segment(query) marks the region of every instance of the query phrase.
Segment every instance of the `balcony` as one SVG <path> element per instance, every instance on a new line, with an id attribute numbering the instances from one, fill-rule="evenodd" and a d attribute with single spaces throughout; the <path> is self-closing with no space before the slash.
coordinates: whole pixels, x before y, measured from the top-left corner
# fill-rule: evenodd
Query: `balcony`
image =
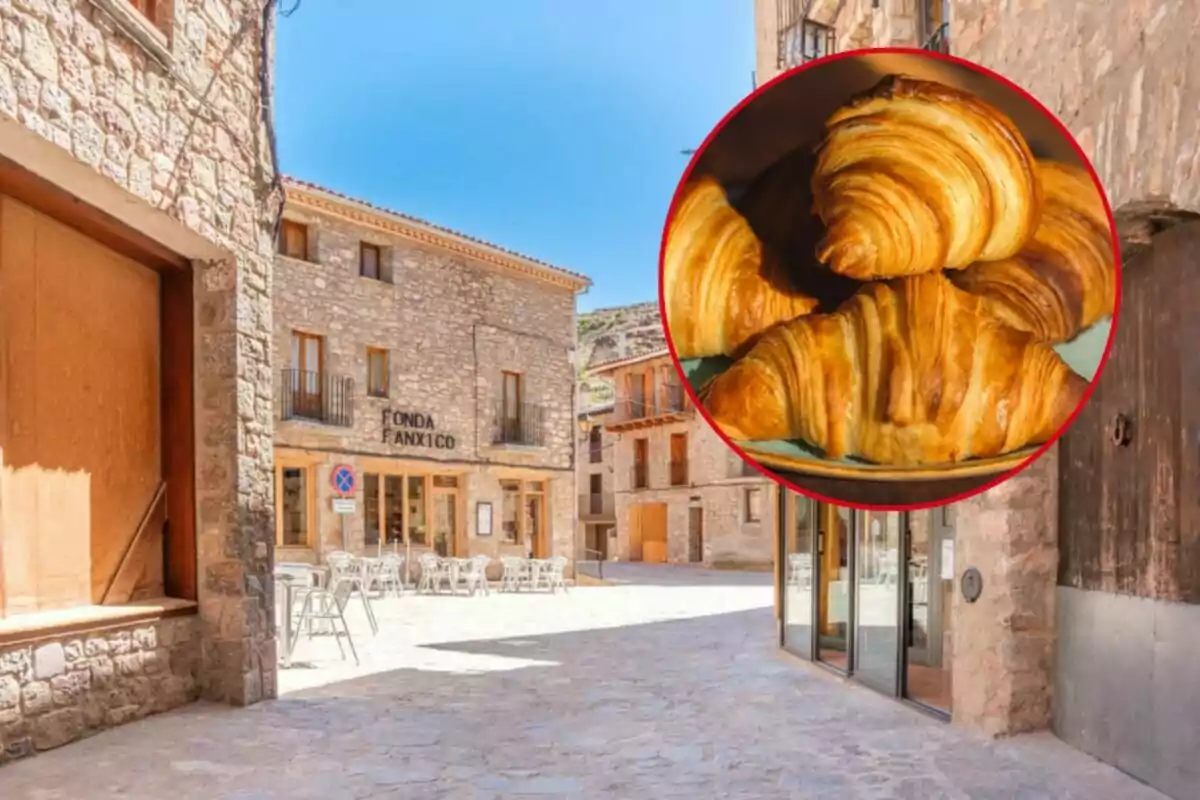
<path id="1" fill-rule="evenodd" d="M 833 28 L 804 17 L 806 3 L 801 0 L 780 0 L 777 9 L 777 68 L 782 71 L 786 71 L 809 61 L 835 53 L 835 32 Z"/>
<path id="2" fill-rule="evenodd" d="M 694 416 L 695 410 L 682 385 L 674 380 L 661 389 L 658 397 L 640 398 L 621 397 L 614 405 L 614 409 L 607 423 L 607 428 L 613 432 L 647 427 L 685 420 Z"/>
<path id="3" fill-rule="evenodd" d="M 673 487 L 684 486 L 688 485 L 689 481 L 688 459 L 684 458 L 680 459 L 672 459 L 669 464 L 669 469 L 670 485 Z"/>
<path id="4" fill-rule="evenodd" d="M 648 463 L 641 463 L 634 466 L 630 471 L 630 488 L 633 490 L 643 490 L 649 488 L 648 473 Z"/>
<path id="5" fill-rule="evenodd" d="M 352 378 L 321 372 L 313 372 L 290 369 L 283 369 L 282 374 L 281 421 L 305 420 L 338 427 L 351 427 L 353 423 L 354 382 Z"/>
<path id="6" fill-rule="evenodd" d="M 502 402 L 497 402 L 495 406 L 495 421 L 492 438 L 492 446 L 504 448 L 542 448 L 546 446 L 545 427 L 545 410 L 543 406 L 530 403 L 521 403 L 514 406 L 508 406 Z"/>
<path id="7" fill-rule="evenodd" d="M 937 27 L 921 48 L 929 51 L 946 54 L 950 54 L 950 46 L 948 34 L 949 28 L 949 23 L 943 23 Z"/>

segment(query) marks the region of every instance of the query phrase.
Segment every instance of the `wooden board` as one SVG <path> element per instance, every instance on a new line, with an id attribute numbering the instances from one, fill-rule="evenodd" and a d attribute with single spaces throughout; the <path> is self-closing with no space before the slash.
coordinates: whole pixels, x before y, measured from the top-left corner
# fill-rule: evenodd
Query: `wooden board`
<path id="1" fill-rule="evenodd" d="M 1060 542 L 1059 583 L 1064 586 L 1200 604 L 1200 345 L 1200 319 L 1196 278 L 1200 271 L 1200 223 L 1189 223 L 1166 230 L 1154 239 L 1153 246 L 1125 265 L 1122 307 L 1112 354 L 1092 399 L 1062 441 L 1060 456 L 1059 530 Z M 1120 414 L 1132 424 L 1127 444 L 1114 442 L 1114 424 Z"/>
<path id="2" fill-rule="evenodd" d="M 7 374 L 5 466 L 24 482 L 22 516 L 5 527 L 6 538 L 16 530 L 31 531 L 36 547 L 27 548 L 26 571 L 35 573 L 37 595 L 53 605 L 78 604 L 80 597 L 67 598 L 64 570 L 90 571 L 90 601 L 100 602 L 162 480 L 160 353 L 160 283 L 158 273 L 22 203 L 3 197 L 0 213 L 0 271 L 3 275 L 0 296 Z"/>

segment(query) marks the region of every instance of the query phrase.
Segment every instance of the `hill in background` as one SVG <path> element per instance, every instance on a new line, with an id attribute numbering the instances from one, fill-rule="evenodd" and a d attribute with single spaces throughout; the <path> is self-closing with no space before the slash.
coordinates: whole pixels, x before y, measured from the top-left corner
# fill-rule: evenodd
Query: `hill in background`
<path id="1" fill-rule="evenodd" d="M 578 315 L 577 319 L 581 393 L 581 404 L 584 409 L 613 402 L 613 389 L 607 382 L 597 379 L 585 379 L 582 374 L 592 366 L 611 360 L 641 355 L 665 348 L 666 343 L 657 301 L 600 309 Z"/>

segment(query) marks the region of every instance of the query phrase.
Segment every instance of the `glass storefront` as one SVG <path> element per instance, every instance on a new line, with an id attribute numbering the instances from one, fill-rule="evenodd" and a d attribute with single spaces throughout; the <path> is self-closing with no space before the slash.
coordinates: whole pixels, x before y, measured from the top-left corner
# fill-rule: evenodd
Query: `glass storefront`
<path id="1" fill-rule="evenodd" d="M 820 503 L 790 492 L 780 492 L 780 584 L 782 588 L 782 646 L 804 659 L 817 661 L 882 693 L 905 698 L 947 716 L 951 713 L 950 650 L 952 639 L 951 597 L 955 578 L 953 507 L 914 512 L 858 511 Z"/>

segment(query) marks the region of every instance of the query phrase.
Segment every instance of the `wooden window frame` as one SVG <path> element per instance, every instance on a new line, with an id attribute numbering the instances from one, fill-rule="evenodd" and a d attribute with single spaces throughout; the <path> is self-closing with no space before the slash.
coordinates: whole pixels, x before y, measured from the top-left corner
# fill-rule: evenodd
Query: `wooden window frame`
<path id="1" fill-rule="evenodd" d="M 383 258 L 383 247 L 369 242 L 361 241 L 359 249 L 359 271 L 360 277 L 378 281 L 384 281 Z M 375 258 L 375 275 L 369 275 L 366 271 L 366 254 L 373 251 Z"/>
<path id="2" fill-rule="evenodd" d="M 161 9 L 158 0 L 126 0 L 131 6 L 153 24 L 158 25 Z"/>
<path id="3" fill-rule="evenodd" d="M 521 411 L 524 395 L 524 385 L 523 374 L 515 371 L 505 370 L 502 374 L 502 419 L 516 421 L 521 421 Z M 509 409 L 508 382 L 510 378 L 514 379 L 516 388 L 515 409 Z"/>
<path id="4" fill-rule="evenodd" d="M 368 345 L 366 349 L 367 369 L 367 392 L 369 396 L 379 398 L 386 398 L 390 396 L 390 354 L 388 350 Z M 372 363 L 373 357 L 382 357 L 382 389 L 374 384 L 374 371 Z"/>
<path id="5" fill-rule="evenodd" d="M 289 258 L 306 261 L 310 261 L 309 252 L 310 244 L 309 225 L 294 220 L 283 219 L 280 226 L 279 239 L 277 246 L 278 254 Z M 299 233 L 302 244 L 300 256 L 289 252 L 287 245 L 289 231 L 295 231 Z"/>
<path id="6" fill-rule="evenodd" d="M 744 490 L 743 506 L 744 505 L 743 521 L 746 523 L 762 523 L 762 506 L 763 502 L 762 495 L 762 487 L 749 487 Z M 751 499 L 756 493 L 759 498 L 759 507 L 756 515 L 752 513 L 752 506 Z"/>
<path id="7" fill-rule="evenodd" d="M 430 471 L 415 469 L 410 465 L 399 466 L 385 461 L 366 459 L 361 462 L 364 490 L 366 484 L 365 475 L 370 474 L 377 476 L 379 490 L 378 537 L 379 547 L 386 551 L 390 545 L 387 539 L 386 478 L 400 478 L 403 491 L 401 506 L 401 535 L 395 544 L 435 552 L 434 533 L 435 495 L 453 494 L 455 498 L 455 518 L 451 544 L 452 552 L 459 553 L 465 552 L 466 524 L 466 493 L 462 474 L 454 472 Z M 423 500 L 427 542 L 423 544 L 410 542 L 410 516 L 408 502 L 409 481 L 414 478 L 419 479 L 423 482 Z M 454 477 L 458 483 L 455 487 L 435 486 L 435 478 L 439 476 Z M 372 545 L 364 545 L 364 550 Z"/>
<path id="8" fill-rule="evenodd" d="M 510 542 L 501 538 L 500 545 L 504 547 L 525 547 L 532 544 L 531 549 L 536 552 L 544 547 L 548 552 L 549 548 L 548 533 L 549 529 L 550 497 L 549 479 L 545 477 L 522 477 L 511 474 L 500 476 L 501 500 L 500 504 L 501 518 L 501 537 L 503 528 L 504 514 L 503 500 L 506 493 L 505 484 L 517 484 L 517 528 L 515 541 Z M 527 530 L 526 519 L 526 502 L 531 495 L 541 497 L 541 513 L 538 530 L 532 531 Z M 542 483 L 542 489 L 533 488 L 535 483 Z"/>
<path id="9" fill-rule="evenodd" d="M 316 539 L 316 514 L 317 510 L 315 472 L 315 463 L 310 459 L 276 453 L 275 460 L 276 525 L 275 536 L 275 547 L 312 550 Z M 283 482 L 284 469 L 298 469 L 304 472 L 306 515 L 306 528 L 303 545 L 284 545 Z"/>
<path id="10" fill-rule="evenodd" d="M 299 362 L 293 363 L 292 369 L 301 372 L 314 372 L 319 375 L 324 375 L 325 349 L 325 337 L 320 335 L 293 329 L 292 334 L 292 341 L 298 342 L 299 346 L 294 349 L 299 357 Z M 318 342 L 317 355 L 318 362 L 316 370 L 308 369 L 307 360 L 307 348 L 303 345 L 310 340 Z"/>

